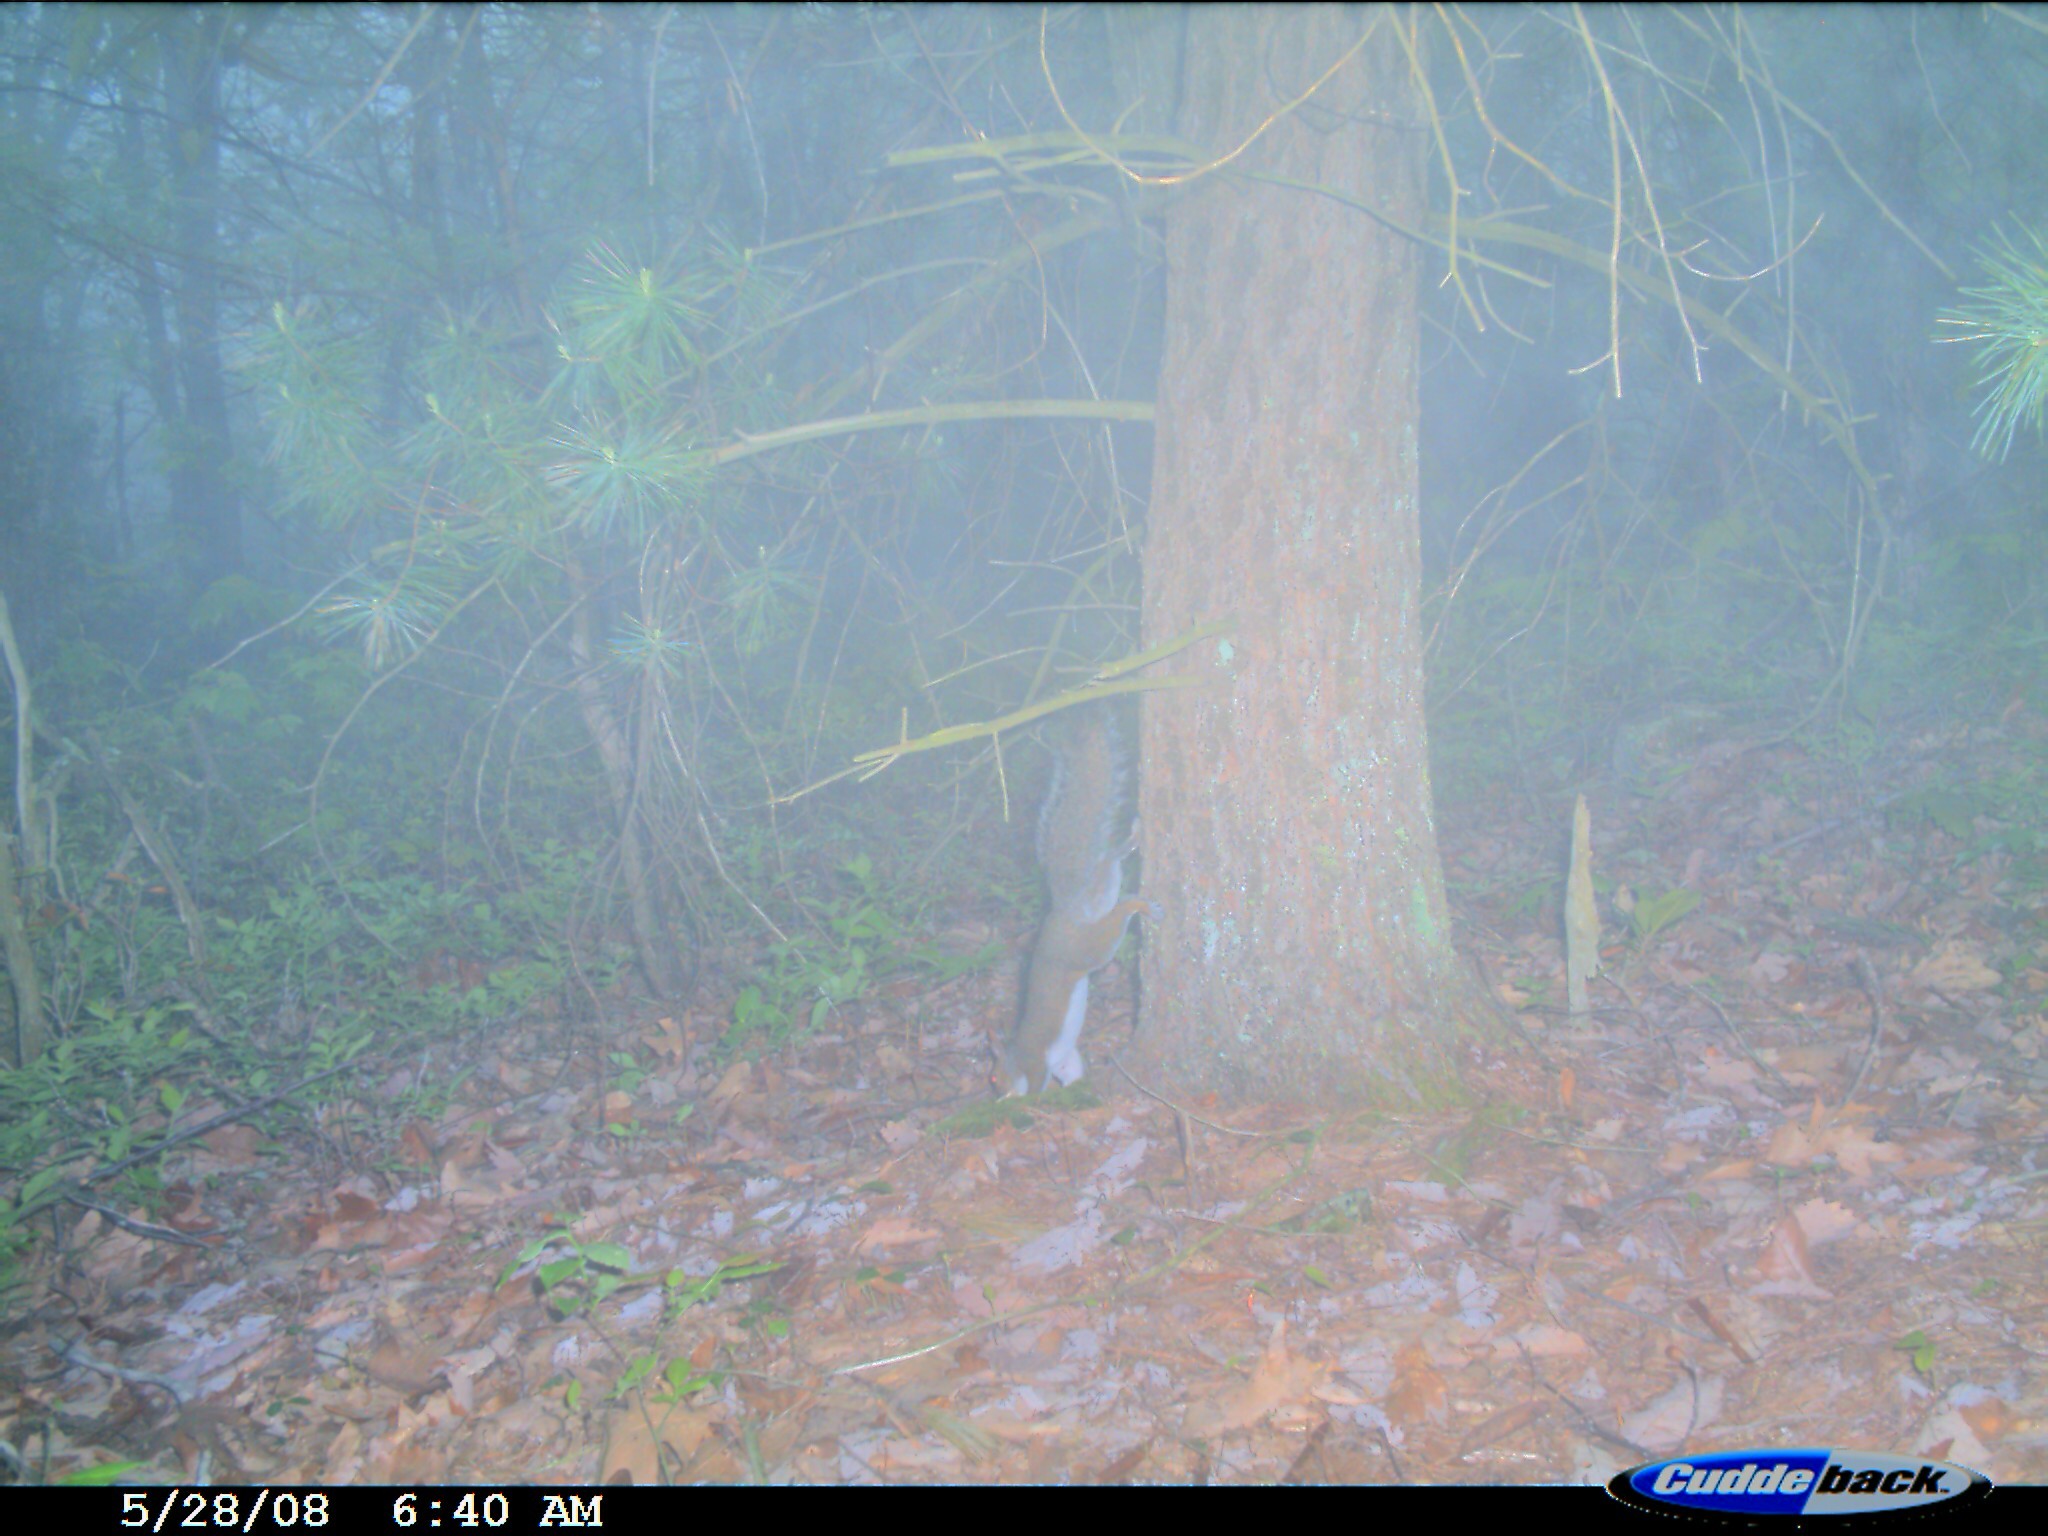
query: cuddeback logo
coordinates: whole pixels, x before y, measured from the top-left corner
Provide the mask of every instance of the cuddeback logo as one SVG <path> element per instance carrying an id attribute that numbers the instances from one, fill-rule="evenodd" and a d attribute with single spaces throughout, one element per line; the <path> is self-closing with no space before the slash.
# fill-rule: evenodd
<path id="1" fill-rule="evenodd" d="M 1619 1474 L 1607 1486 L 1616 1497 L 1639 1508 L 1687 1512 L 1741 1522 L 1771 1516 L 1807 1517 L 1913 1511 L 1989 1491 L 1989 1481 L 1966 1468 L 1947 1463 L 1874 1454 L 1809 1448 L 1783 1451 L 1748 1450 L 1678 1458 L 1647 1464 Z"/>

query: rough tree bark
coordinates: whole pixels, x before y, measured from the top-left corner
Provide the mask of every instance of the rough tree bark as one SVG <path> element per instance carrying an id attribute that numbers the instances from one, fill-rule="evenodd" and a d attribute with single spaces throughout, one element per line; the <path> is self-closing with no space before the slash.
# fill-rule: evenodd
<path id="1" fill-rule="evenodd" d="M 1155 643 L 1227 614 L 1235 632 L 1194 652 L 1204 687 L 1150 697 L 1144 714 L 1141 800 L 1146 889 L 1167 911 L 1144 937 L 1144 1019 L 1127 1060 L 1141 1079 L 1175 1093 L 1215 1091 L 1231 1099 L 1430 1101 L 1456 1090 L 1460 1021 L 1484 1017 L 1474 982 L 1451 948 L 1428 776 L 1418 615 L 1417 426 L 1418 249 L 1373 212 L 1413 229 L 1422 224 L 1425 135 L 1392 9 L 1197 7 L 1188 17 L 1179 134 L 1214 157 L 1244 150 L 1169 215 L 1167 311 L 1145 573 L 1144 630 Z M 1302 105 L 1289 107 L 1355 46 L 1356 50 Z"/>

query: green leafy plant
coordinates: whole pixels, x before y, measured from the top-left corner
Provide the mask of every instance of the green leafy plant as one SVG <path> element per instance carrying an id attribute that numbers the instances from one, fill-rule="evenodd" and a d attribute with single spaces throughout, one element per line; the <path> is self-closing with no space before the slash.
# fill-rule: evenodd
<path id="1" fill-rule="evenodd" d="M 1640 895 L 1628 915 L 1636 942 L 1643 945 L 1694 910 L 1700 903 L 1700 894 L 1680 886 L 1653 896 Z"/>
<path id="2" fill-rule="evenodd" d="M 1960 842 L 1969 842 L 1974 836 L 1974 818 L 1988 808 L 1985 797 L 1972 791 L 1931 786 L 1899 799 L 1888 808 L 1887 818 L 1894 826 L 1906 825 L 1917 820 L 1923 820 Z"/>
<path id="3" fill-rule="evenodd" d="M 1937 1346 L 1921 1329 L 1913 1329 L 1895 1341 L 1894 1349 L 1907 1354 L 1915 1371 L 1924 1377 L 1931 1377 L 1937 1358 Z"/>
<path id="4" fill-rule="evenodd" d="M 74 1471 L 57 1479 L 54 1486 L 67 1487 L 108 1487 L 120 1482 L 128 1473 L 145 1464 L 137 1461 L 122 1461 L 102 1464 Z"/>
<path id="5" fill-rule="evenodd" d="M 665 1275 L 663 1283 L 672 1316 L 713 1299 L 728 1285 L 781 1269 L 781 1261 L 763 1258 L 757 1255 L 743 1255 L 721 1262 L 708 1276 L 692 1277 L 679 1270 L 671 1270 Z"/>
<path id="6" fill-rule="evenodd" d="M 885 895 L 871 859 L 860 854 L 840 864 L 837 873 L 854 890 L 805 901 L 822 932 L 770 945 L 764 966 L 737 997 L 725 1043 L 730 1049 L 775 1049 L 818 1029 L 831 1009 L 866 993 L 872 977 L 918 961 L 917 947 L 910 942 L 916 918 L 899 916 Z"/>
<path id="7" fill-rule="evenodd" d="M 607 1058 L 615 1070 L 611 1083 L 612 1088 L 616 1091 L 627 1094 L 634 1093 L 649 1075 L 647 1071 L 629 1051 L 620 1050 L 609 1053 Z"/>
<path id="8" fill-rule="evenodd" d="M 2023 424 L 2038 435 L 2048 423 L 2048 245 L 2041 236 L 2022 226 L 2023 241 L 2001 232 L 1977 254 L 1986 281 L 1960 290 L 1966 301 L 1941 316 L 1941 322 L 1957 332 L 1947 340 L 1979 343 L 1977 387 L 1983 392 L 1976 408 L 1978 422 L 1971 448 L 2002 461 L 2009 452 L 2014 435 Z"/>
<path id="9" fill-rule="evenodd" d="M 643 1352 L 630 1359 L 626 1370 L 614 1385 L 611 1394 L 614 1401 L 621 1400 L 653 1379 L 660 1385 L 649 1394 L 649 1401 L 661 1405 L 674 1404 L 695 1393 L 721 1384 L 727 1373 L 717 1370 L 697 1370 L 687 1358 L 677 1357 L 664 1362 L 655 1352 Z"/>
<path id="10" fill-rule="evenodd" d="M 567 1229 L 556 1229 L 527 1244 L 501 1271 L 496 1288 L 505 1286 L 521 1269 L 553 1250 L 560 1250 L 557 1256 L 542 1262 L 535 1272 L 535 1283 L 548 1305 L 563 1316 L 572 1316 L 609 1297 L 633 1276 L 632 1253 L 622 1245 L 606 1242 L 583 1242 Z"/>
<path id="11" fill-rule="evenodd" d="M 648 1277 L 635 1273 L 632 1252 L 619 1243 L 581 1240 L 568 1228 L 557 1228 L 527 1243 L 501 1270 L 495 1288 L 502 1288 L 527 1266 L 553 1252 L 534 1272 L 534 1282 L 551 1308 L 570 1316 L 605 1300 L 625 1286 L 647 1283 Z M 779 1269 L 781 1262 L 748 1254 L 724 1261 L 705 1276 L 691 1276 L 680 1270 L 668 1271 L 660 1280 L 671 1317 L 715 1298 L 728 1285 Z"/>

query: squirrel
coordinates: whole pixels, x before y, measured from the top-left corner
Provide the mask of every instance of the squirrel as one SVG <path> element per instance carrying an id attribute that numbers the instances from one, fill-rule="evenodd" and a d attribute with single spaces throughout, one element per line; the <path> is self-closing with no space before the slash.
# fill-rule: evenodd
<path id="1" fill-rule="evenodd" d="M 999 1083 L 1005 1097 L 1042 1091 L 1054 1081 L 1069 1086 L 1086 1072 L 1077 1044 L 1087 1010 L 1090 974 L 1110 962 L 1133 915 L 1144 911 L 1155 922 L 1163 915 L 1157 904 L 1141 897 L 1121 899 L 1123 862 L 1136 850 L 1136 824 L 1118 835 L 1129 762 L 1110 709 L 1099 705 L 1088 708 L 1055 749 L 1055 765 L 1037 825 L 1035 847 L 1050 899 L 1027 963 L 1018 1015 L 1001 1052 Z"/>

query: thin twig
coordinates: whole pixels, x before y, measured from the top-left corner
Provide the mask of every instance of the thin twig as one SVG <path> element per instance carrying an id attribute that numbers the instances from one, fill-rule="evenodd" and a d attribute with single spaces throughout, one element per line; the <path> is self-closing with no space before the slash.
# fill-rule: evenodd
<path id="1" fill-rule="evenodd" d="M 1853 974 L 1870 999 L 1872 1006 L 1871 1026 L 1863 1056 L 1844 1096 L 1845 1104 L 1853 1101 L 1865 1078 L 1878 1050 L 1885 1021 L 1885 1012 L 1882 982 L 1866 955 L 1859 949 L 1852 966 Z"/>
<path id="2" fill-rule="evenodd" d="M 346 1062 L 307 1077 L 262 1099 L 224 1112 L 183 1130 L 168 1135 L 150 1147 L 92 1172 L 81 1181 L 87 1185 L 100 1182 L 132 1167 L 155 1158 L 177 1145 L 203 1135 L 221 1126 L 238 1121 L 294 1095 L 302 1089 L 341 1073 L 358 1069 L 362 1063 Z"/>

